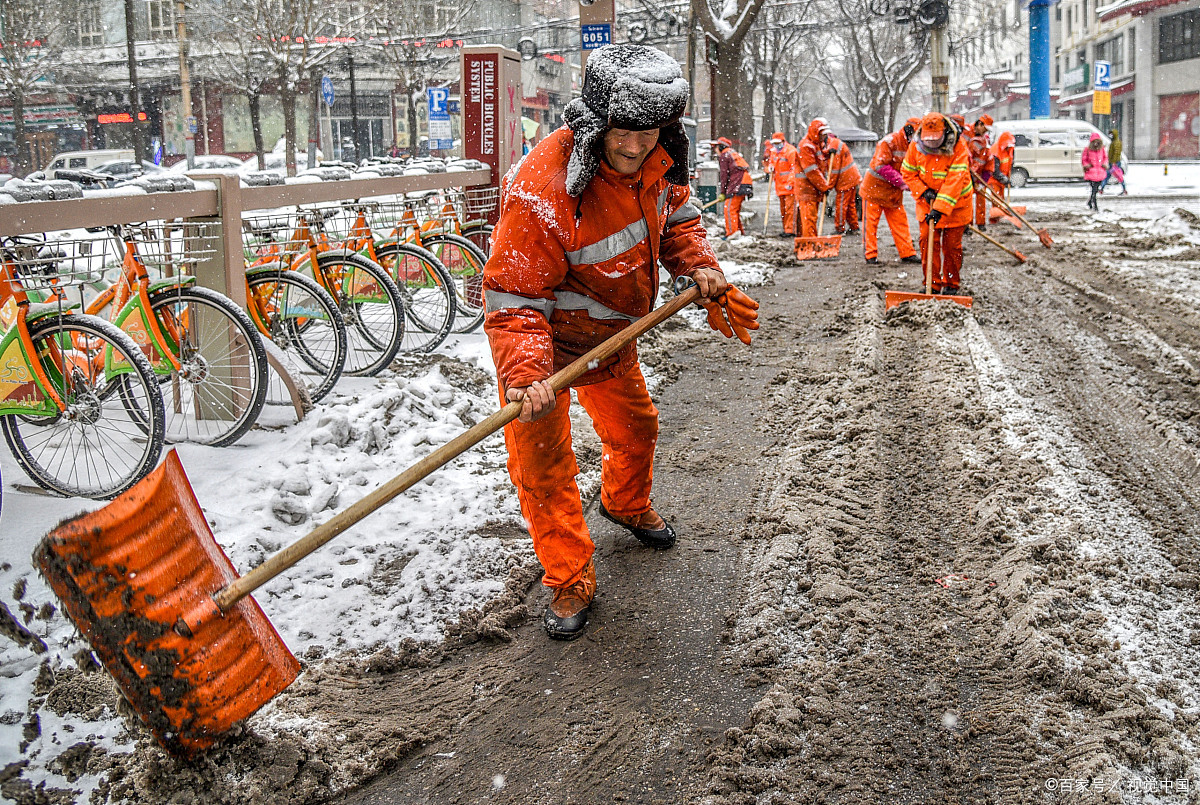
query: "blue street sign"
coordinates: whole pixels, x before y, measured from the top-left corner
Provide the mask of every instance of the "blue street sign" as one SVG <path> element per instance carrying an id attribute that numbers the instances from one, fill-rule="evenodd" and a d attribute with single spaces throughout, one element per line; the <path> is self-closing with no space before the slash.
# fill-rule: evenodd
<path id="1" fill-rule="evenodd" d="M 450 117 L 449 88 L 427 88 L 428 112 L 429 146 L 431 150 L 448 150 L 453 148 L 453 141 Z"/>
<path id="2" fill-rule="evenodd" d="M 582 49 L 586 51 L 593 50 L 611 43 L 611 30 L 612 26 L 609 22 L 602 24 L 586 24 L 581 26 L 581 33 Z"/>
<path id="3" fill-rule="evenodd" d="M 1110 90 L 1110 79 L 1111 65 L 1109 61 L 1095 61 L 1095 72 L 1094 89 L 1105 90 Z"/>
<path id="4" fill-rule="evenodd" d="M 332 78 L 328 76 L 324 76 L 321 81 L 321 94 L 323 99 L 327 106 L 332 106 L 335 97 L 334 90 L 334 86 Z"/>

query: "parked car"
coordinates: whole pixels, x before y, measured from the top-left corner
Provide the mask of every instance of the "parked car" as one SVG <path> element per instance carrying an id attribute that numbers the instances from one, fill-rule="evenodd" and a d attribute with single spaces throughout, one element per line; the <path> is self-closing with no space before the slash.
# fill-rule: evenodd
<path id="1" fill-rule="evenodd" d="M 257 156 L 253 156 L 241 163 L 241 167 L 237 170 L 243 174 L 263 172 L 272 173 L 281 176 L 287 176 L 285 154 L 280 152 L 269 152 L 264 155 L 264 168 L 259 169 Z M 296 166 L 298 172 L 306 169 L 308 157 L 306 153 L 298 152 L 296 156 Z"/>
<path id="2" fill-rule="evenodd" d="M 217 154 L 208 155 L 198 155 L 194 157 L 194 170 L 241 170 L 244 161 L 233 156 Z M 183 173 L 189 170 L 186 159 L 168 168 L 171 173 Z"/>
<path id="3" fill-rule="evenodd" d="M 1111 138 L 1088 122 L 1068 119 L 1038 119 L 1034 120 L 1007 120 L 995 122 L 992 128 L 993 142 L 1003 130 L 1014 134 L 1015 144 L 1014 163 L 1010 178 L 1014 187 L 1022 187 L 1029 181 L 1083 181 L 1081 156 L 1093 133 L 1100 134 L 1106 148 Z"/>
<path id="4" fill-rule="evenodd" d="M 94 168 L 93 172 L 110 177 L 110 186 L 126 180 L 135 179 L 143 176 L 166 173 L 166 169 L 151 162 L 145 161 L 139 163 L 133 159 L 120 159 L 106 162 Z"/>
<path id="5" fill-rule="evenodd" d="M 100 149 L 96 150 L 67 152 L 55 156 L 44 171 L 46 178 L 52 179 L 56 178 L 56 171 L 60 169 L 82 170 L 93 170 L 106 163 L 116 160 L 135 160 L 135 152 L 131 149 Z"/>

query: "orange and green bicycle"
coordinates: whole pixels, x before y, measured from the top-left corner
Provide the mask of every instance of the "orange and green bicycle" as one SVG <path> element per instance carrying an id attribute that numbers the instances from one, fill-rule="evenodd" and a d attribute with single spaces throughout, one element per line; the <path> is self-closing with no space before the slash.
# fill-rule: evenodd
<path id="1" fill-rule="evenodd" d="M 156 465 L 162 450 L 167 425 L 158 378 L 141 348 L 121 329 L 104 319 L 78 311 L 80 305 L 66 298 L 68 291 L 96 280 L 104 270 L 104 241 L 11 237 L 0 240 L 0 427 L 18 463 L 36 484 L 58 494 L 102 499 L 113 497 L 132 486 Z M 50 301 L 34 301 L 31 294 Z"/>

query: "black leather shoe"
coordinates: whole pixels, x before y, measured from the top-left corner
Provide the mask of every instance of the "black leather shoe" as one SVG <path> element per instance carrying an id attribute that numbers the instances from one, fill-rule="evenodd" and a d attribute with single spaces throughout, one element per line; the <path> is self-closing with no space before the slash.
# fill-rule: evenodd
<path id="1" fill-rule="evenodd" d="M 673 547 L 676 541 L 676 534 L 671 526 L 655 513 L 653 509 L 635 518 L 620 518 L 608 512 L 602 502 L 599 507 L 601 515 L 610 521 L 627 529 L 643 544 L 654 549 L 663 550 Z M 653 527 L 654 521 L 662 522 L 660 527 Z"/>
<path id="2" fill-rule="evenodd" d="M 865 258 L 865 262 L 868 264 L 875 265 L 879 264 L 880 260 L 876 257 L 869 258 Z"/>
<path id="3" fill-rule="evenodd" d="M 916 255 L 911 255 L 900 259 L 901 263 L 917 264 L 921 264 L 921 258 Z"/>

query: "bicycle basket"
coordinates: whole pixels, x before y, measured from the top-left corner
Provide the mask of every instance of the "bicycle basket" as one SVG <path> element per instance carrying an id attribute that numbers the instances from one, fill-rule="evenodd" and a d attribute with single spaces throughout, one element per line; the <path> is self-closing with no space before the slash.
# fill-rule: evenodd
<path id="1" fill-rule="evenodd" d="M 495 210 L 499 203 L 500 187 L 488 187 L 486 188 L 470 188 L 465 190 L 465 203 L 467 214 L 471 216 L 485 215 Z"/>
<path id="2" fill-rule="evenodd" d="M 167 221 L 139 226 L 134 229 L 134 239 L 137 257 L 148 269 L 155 270 L 165 276 L 187 275 L 194 274 L 196 265 L 214 257 L 220 245 L 217 228 L 211 225 Z"/>
<path id="3" fill-rule="evenodd" d="M 13 239 L 3 244 L 4 259 L 11 262 L 21 286 L 27 290 L 44 290 L 55 286 L 62 287 L 101 282 L 107 265 L 115 261 L 109 251 L 109 243 L 106 239 L 40 237 L 36 239 Z"/>

